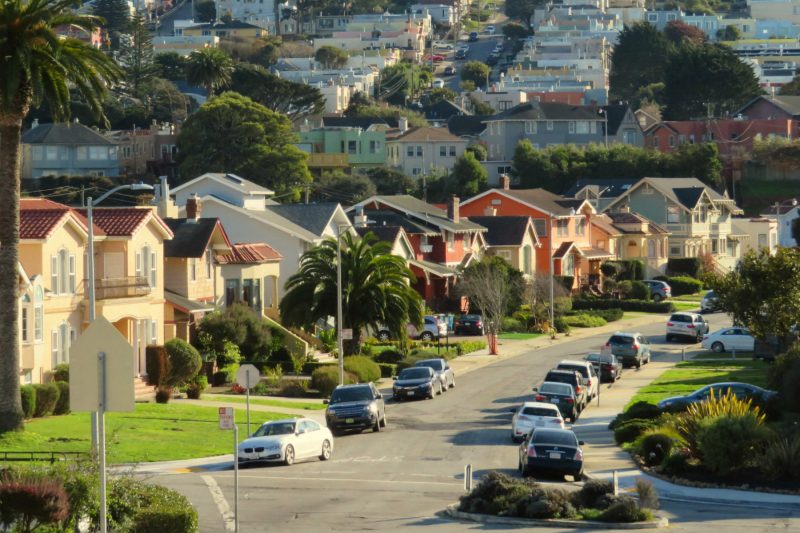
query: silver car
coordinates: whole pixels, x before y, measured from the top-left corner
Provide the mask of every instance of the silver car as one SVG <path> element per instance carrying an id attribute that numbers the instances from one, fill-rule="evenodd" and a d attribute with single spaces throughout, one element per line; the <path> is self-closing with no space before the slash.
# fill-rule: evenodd
<path id="1" fill-rule="evenodd" d="M 679 313 L 673 313 L 666 325 L 666 341 L 669 342 L 676 338 L 689 338 L 697 342 L 702 341 L 704 335 L 709 332 L 709 326 L 702 315 L 695 313 L 689 313 L 681 312 Z"/>
<path id="2" fill-rule="evenodd" d="M 434 358 L 417 361 L 414 366 L 419 367 L 427 367 L 432 368 L 441 382 L 443 392 L 446 392 L 450 388 L 455 388 L 455 376 L 453 371 L 445 359 L 441 358 Z"/>

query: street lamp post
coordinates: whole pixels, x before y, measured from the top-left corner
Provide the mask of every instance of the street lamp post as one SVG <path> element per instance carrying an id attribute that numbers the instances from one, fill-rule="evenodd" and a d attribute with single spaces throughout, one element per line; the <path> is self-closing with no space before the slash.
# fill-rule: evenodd
<path id="1" fill-rule="evenodd" d="M 95 200 L 89 196 L 86 201 L 88 234 L 87 272 L 88 284 L 89 314 L 89 323 L 92 323 L 96 317 L 95 271 L 94 246 L 93 215 L 93 207 L 120 190 L 130 190 L 134 191 L 153 190 L 153 186 L 143 183 L 136 183 L 128 185 L 120 185 L 108 191 Z M 98 412 L 92 412 L 92 450 L 96 452 L 98 444 L 99 436 L 102 432 L 98 421 L 99 419 Z"/>
<path id="2" fill-rule="evenodd" d="M 339 382 L 339 386 L 344 384 L 343 349 L 342 322 L 343 312 L 342 305 L 342 277 L 341 254 L 341 239 L 342 227 L 348 227 L 345 225 L 337 225 L 337 334 L 338 358 Z"/>

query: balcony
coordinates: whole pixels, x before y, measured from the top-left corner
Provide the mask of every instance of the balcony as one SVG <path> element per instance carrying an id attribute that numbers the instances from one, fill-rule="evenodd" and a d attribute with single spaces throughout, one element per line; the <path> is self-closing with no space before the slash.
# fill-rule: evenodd
<path id="1" fill-rule="evenodd" d="M 422 244 L 424 245 L 420 245 L 420 252 L 423 253 L 431 253 L 433 250 L 433 245 L 429 244 Z"/>
<path id="2" fill-rule="evenodd" d="M 127 276 L 129 277 L 96 279 L 95 284 L 95 298 L 98 300 L 138 297 L 149 295 L 152 290 L 146 277 Z M 86 296 L 88 299 L 88 283 L 83 283 L 86 287 Z"/>
<path id="3" fill-rule="evenodd" d="M 308 156 L 308 167 L 313 168 L 347 167 L 349 166 L 348 158 L 348 154 L 334 153 L 310 153 Z"/>

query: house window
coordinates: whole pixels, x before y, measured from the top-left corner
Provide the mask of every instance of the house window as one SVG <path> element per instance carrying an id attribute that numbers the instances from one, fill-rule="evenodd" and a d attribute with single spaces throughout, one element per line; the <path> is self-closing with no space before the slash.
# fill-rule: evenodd
<path id="1" fill-rule="evenodd" d="M 448 251 L 454 251 L 455 237 L 454 233 L 450 232 L 446 232 L 447 244 Z"/>
<path id="2" fill-rule="evenodd" d="M 149 329 L 150 333 L 149 338 L 150 345 L 158 345 L 158 324 L 156 320 L 149 320 Z"/>
<path id="3" fill-rule="evenodd" d="M 531 273 L 532 253 L 530 244 L 523 247 L 523 271 L 526 275 Z"/>
<path id="4" fill-rule="evenodd" d="M 678 206 L 667 206 L 667 223 L 680 223 L 680 214 Z"/>
<path id="5" fill-rule="evenodd" d="M 240 300 L 240 281 L 236 279 L 225 280 L 225 303 L 226 307 L 229 307 Z"/>
<path id="6" fill-rule="evenodd" d="M 570 253 L 565 256 L 562 260 L 562 271 L 561 276 L 574 276 L 574 256 Z"/>
<path id="7" fill-rule="evenodd" d="M 417 176 L 422 174 L 422 169 L 420 168 L 412 168 L 412 174 L 413 176 Z"/>
<path id="8" fill-rule="evenodd" d="M 567 236 L 568 234 L 569 220 L 556 220 L 556 235 L 561 237 L 562 236 Z"/>
<path id="9" fill-rule="evenodd" d="M 669 147 L 671 148 L 675 146 L 675 139 L 674 135 L 670 135 L 668 139 Z"/>
<path id="10" fill-rule="evenodd" d="M 422 147 L 421 145 L 416 147 L 416 156 L 419 157 L 423 157 L 423 145 Z"/>
<path id="11" fill-rule="evenodd" d="M 452 145 L 450 146 L 449 147 L 449 156 L 451 157 L 455 157 L 457 151 L 456 146 Z"/>
<path id="12" fill-rule="evenodd" d="M 62 249 L 55 255 L 51 257 L 51 289 L 54 294 L 74 294 L 76 285 L 75 256 L 68 253 L 67 249 Z"/>
<path id="13" fill-rule="evenodd" d="M 717 254 L 718 252 L 718 243 L 717 239 L 712 239 L 711 242 L 711 250 L 712 254 Z"/>
<path id="14" fill-rule="evenodd" d="M 205 255 L 206 276 L 207 280 L 212 278 L 213 270 L 213 254 L 211 250 L 206 250 Z"/>
<path id="15" fill-rule="evenodd" d="M 537 133 L 537 125 L 536 121 L 525 121 L 525 133 L 528 134 L 533 134 Z"/>
<path id="16" fill-rule="evenodd" d="M 547 237 L 547 225 L 545 219 L 538 218 L 533 220 L 534 227 L 536 232 L 539 237 Z"/>
<path id="17" fill-rule="evenodd" d="M 414 157 L 414 147 L 410 145 L 408 146 L 407 147 L 407 156 L 410 157 Z"/>
<path id="18" fill-rule="evenodd" d="M 357 141 L 351 140 L 352 141 L 348 141 L 348 154 L 357 154 Z"/>
<path id="19" fill-rule="evenodd" d="M 108 159 L 109 151 L 108 147 L 102 146 L 88 146 L 89 160 L 104 160 Z"/>
<path id="20" fill-rule="evenodd" d="M 654 240 L 650 239 L 647 241 L 648 257 L 653 258 L 657 257 L 656 256 L 656 244 Z"/>
<path id="21" fill-rule="evenodd" d="M 676 20 L 677 15 L 673 13 L 669 13 L 668 15 L 667 13 L 667 21 L 672 21 Z"/>
<path id="22" fill-rule="evenodd" d="M 157 260 L 156 252 L 149 246 L 144 246 L 141 251 L 136 253 L 135 265 L 136 277 L 142 277 L 146 278 L 149 285 L 152 288 L 156 287 L 157 279 Z"/>
<path id="23" fill-rule="evenodd" d="M 569 121 L 568 126 L 568 133 L 571 134 L 575 134 L 576 130 L 576 125 L 575 121 Z"/>
<path id="24" fill-rule="evenodd" d="M 196 258 L 190 258 L 189 263 L 190 261 L 190 280 L 195 282 L 197 278 L 196 274 L 197 266 L 197 262 Z"/>
<path id="25" fill-rule="evenodd" d="M 585 235 L 586 221 L 584 218 L 581 218 L 576 221 L 576 235 L 582 236 Z"/>
<path id="26" fill-rule="evenodd" d="M 573 133 L 580 134 L 587 134 L 591 133 L 591 126 L 589 121 L 577 121 L 575 124 L 575 132 Z"/>
<path id="27" fill-rule="evenodd" d="M 28 295 L 24 295 L 21 301 L 21 337 L 21 341 L 26 344 L 29 340 L 29 307 L 30 299 Z"/>
<path id="28" fill-rule="evenodd" d="M 50 161 L 58 159 L 59 150 L 59 146 L 44 146 L 45 154 L 45 159 Z"/>
<path id="29" fill-rule="evenodd" d="M 511 261 L 511 252 L 508 250 L 498 250 L 497 255 L 506 261 L 510 263 Z"/>
<path id="30" fill-rule="evenodd" d="M 758 234 L 758 248 L 762 248 L 767 246 L 767 235 L 765 234 Z"/>
<path id="31" fill-rule="evenodd" d="M 34 293 L 34 339 L 37 343 L 43 341 L 43 326 L 44 322 L 43 317 L 43 291 L 40 286 L 36 286 Z"/>
<path id="32" fill-rule="evenodd" d="M 52 329 L 51 332 L 51 367 L 54 368 L 59 362 L 59 333 L 58 329 Z"/>
<path id="33" fill-rule="evenodd" d="M 650 22 L 657 22 L 658 20 L 658 14 L 656 13 L 648 13 L 647 16 L 647 21 Z"/>
<path id="34" fill-rule="evenodd" d="M 554 121 L 550 120 L 549 119 L 546 123 L 546 127 L 547 131 L 553 131 L 554 127 Z"/>
<path id="35" fill-rule="evenodd" d="M 442 145 L 441 147 L 440 145 L 440 157 L 446 157 L 447 155 L 447 146 Z"/>
<path id="36" fill-rule="evenodd" d="M 680 247 L 678 246 L 671 246 L 670 249 L 670 256 L 674 256 L 673 257 L 681 255 L 680 254 Z"/>
<path id="37" fill-rule="evenodd" d="M 685 135 L 682 135 L 682 134 L 678 136 L 678 141 L 679 145 L 684 145 L 686 141 Z"/>

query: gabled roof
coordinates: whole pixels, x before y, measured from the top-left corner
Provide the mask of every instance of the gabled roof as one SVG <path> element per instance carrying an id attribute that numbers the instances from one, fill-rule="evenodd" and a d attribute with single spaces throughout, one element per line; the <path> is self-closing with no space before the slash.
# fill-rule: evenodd
<path id="1" fill-rule="evenodd" d="M 273 248 L 264 243 L 237 243 L 232 246 L 231 253 L 216 257 L 219 264 L 257 264 L 278 261 L 284 257 Z"/>
<path id="2" fill-rule="evenodd" d="M 359 117 L 322 116 L 322 125 L 325 127 L 352 127 L 361 128 L 365 130 L 374 125 L 379 124 L 388 126 L 394 128 L 398 127 L 398 120 L 395 118 L 360 117 Z"/>
<path id="3" fill-rule="evenodd" d="M 620 178 L 597 179 L 579 178 L 575 184 L 564 193 L 564 197 L 571 198 L 576 198 L 582 191 L 587 190 L 594 194 L 593 196 L 601 198 L 615 198 L 622 194 L 636 183 L 638 179 Z"/>
<path id="4" fill-rule="evenodd" d="M 358 206 L 365 206 L 377 204 L 381 204 L 401 212 L 413 218 L 418 223 L 428 224 L 449 231 L 456 233 L 478 231 L 486 231 L 483 227 L 464 218 L 456 222 L 448 218 L 446 210 L 437 207 L 409 195 L 376 195 L 356 204 Z M 354 210 L 355 206 L 349 209 Z"/>
<path id="5" fill-rule="evenodd" d="M 588 120 L 603 121 L 603 119 L 597 112 L 597 108 L 593 106 L 580 106 L 557 102 L 526 102 L 513 107 L 498 114 L 486 118 L 483 122 L 498 121 L 531 120 Z"/>
<path id="6" fill-rule="evenodd" d="M 645 225 L 648 234 L 669 234 L 667 230 L 639 214 L 631 212 L 606 212 L 593 218 L 591 222 L 600 221 L 601 224 L 605 222 L 607 223 L 620 234 L 638 233 L 636 231 L 632 231 L 624 227 L 625 225 L 638 224 Z"/>
<path id="7" fill-rule="evenodd" d="M 377 237 L 379 241 L 388 242 L 394 247 L 399 239 L 403 246 L 402 247 L 410 257 L 413 257 L 414 251 L 411 243 L 405 230 L 400 226 L 375 226 L 371 225 L 367 227 L 355 227 L 356 232 L 362 237 L 371 231 Z"/>
<path id="8" fill-rule="evenodd" d="M 768 215 L 785 215 L 789 213 L 795 209 L 800 209 L 797 205 L 791 205 L 791 203 L 779 203 L 776 208 L 774 204 L 762 210 L 761 216 Z M 786 200 L 783 201 L 786 202 Z"/>
<path id="9" fill-rule="evenodd" d="M 454 116 L 470 114 L 465 109 L 450 101 L 442 99 L 433 104 L 424 107 L 424 111 L 425 117 L 429 120 L 435 120 L 440 121 L 447 120 Z"/>
<path id="10" fill-rule="evenodd" d="M 602 109 L 607 113 L 608 133 L 610 135 L 616 135 L 627 113 L 629 106 L 624 104 L 614 104 L 610 105 L 602 106 Z"/>
<path id="11" fill-rule="evenodd" d="M 132 237 L 141 227 L 153 221 L 160 232 L 167 240 L 173 236 L 172 231 L 156 213 L 152 208 L 95 208 L 93 210 L 93 222 L 98 227 L 109 237 Z M 77 209 L 80 214 L 85 217 L 86 209 Z"/>
<path id="12" fill-rule="evenodd" d="M 200 218 L 196 220 L 184 218 L 167 218 L 163 220 L 173 233 L 173 238 L 164 243 L 164 257 L 199 258 L 203 256 L 215 232 L 218 228 L 228 246 L 231 246 L 227 236 L 218 218 Z"/>
<path id="13" fill-rule="evenodd" d="M 773 96 L 760 95 L 747 102 L 738 112 L 733 114 L 746 114 L 747 109 L 757 102 L 761 100 L 768 102 L 794 117 L 800 116 L 800 96 L 777 95 Z"/>
<path id="14" fill-rule="evenodd" d="M 696 178 L 677 177 L 673 178 L 655 177 L 645 177 L 612 202 L 606 209 L 608 211 L 637 189 L 647 184 L 657 190 L 664 196 L 687 211 L 692 211 L 704 195 L 713 203 L 721 205 L 728 205 L 732 213 L 740 213 L 741 209 L 736 207 L 734 201 L 726 195 L 722 195 Z"/>
<path id="15" fill-rule="evenodd" d="M 88 228 L 84 220 L 68 206 L 43 198 L 21 198 L 19 210 L 20 220 L 20 239 L 33 240 L 47 239 L 63 223 L 72 223 L 82 233 L 88 235 Z"/>
<path id="16" fill-rule="evenodd" d="M 462 204 L 463 206 L 492 193 L 497 193 L 524 204 L 534 209 L 538 210 L 555 217 L 564 217 L 573 215 L 582 209 L 587 204 L 594 212 L 594 209 L 588 201 L 579 199 L 565 198 L 541 188 L 534 189 L 491 189 L 466 200 Z"/>
<path id="17" fill-rule="evenodd" d="M 387 138 L 387 142 L 454 142 L 465 143 L 468 141 L 450 133 L 448 129 L 443 127 L 429 127 L 419 127 L 411 128 L 391 138 Z"/>
<path id="18" fill-rule="evenodd" d="M 566 241 L 561 243 L 561 244 L 553 253 L 553 258 L 562 258 L 566 256 L 569 251 L 573 249 L 580 253 L 580 249 L 577 247 L 573 241 Z"/>
<path id="19" fill-rule="evenodd" d="M 266 206 L 266 210 L 270 211 L 302 227 L 318 236 L 322 236 L 338 209 L 341 209 L 340 204 L 333 202 L 324 202 L 326 203 L 302 204 L 279 204 Z"/>
<path id="20" fill-rule="evenodd" d="M 397 227 L 402 228 L 407 234 L 419 234 L 431 236 L 436 236 L 440 234 L 440 230 L 432 225 L 423 223 L 404 214 L 395 211 L 387 210 L 375 210 L 365 209 L 363 214 L 375 224 L 370 226 L 373 231 L 383 227 Z M 354 221 L 355 211 L 349 210 L 347 215 Z"/>
<path id="21" fill-rule="evenodd" d="M 99 145 L 112 146 L 116 143 L 113 143 L 97 132 L 77 122 L 71 123 L 59 123 L 41 124 L 23 133 L 21 143 L 28 144 L 69 145 Z"/>
<path id="22" fill-rule="evenodd" d="M 485 122 L 490 119 L 493 115 L 458 115 L 450 117 L 448 121 L 447 126 L 450 133 L 456 136 L 477 136 L 486 129 Z"/>
<path id="23" fill-rule="evenodd" d="M 170 195 L 185 189 L 189 189 L 200 181 L 208 179 L 238 192 L 242 192 L 252 196 L 262 195 L 265 196 L 270 196 L 274 195 L 274 191 L 231 173 L 217 173 L 209 172 L 201 175 L 189 181 L 170 189 Z"/>
<path id="24" fill-rule="evenodd" d="M 524 216 L 470 216 L 469 219 L 487 228 L 485 239 L 488 246 L 522 246 L 525 235 L 530 229 L 534 234 L 534 243 L 538 244 L 539 240 L 530 217 Z"/>
<path id="25" fill-rule="evenodd" d="M 319 240 L 319 236 L 313 233 L 305 228 L 274 212 L 267 210 L 262 210 L 244 209 L 225 200 L 212 195 L 208 195 L 201 198 L 202 203 L 208 202 L 223 206 L 231 211 L 269 226 L 294 237 L 313 244 Z"/>

